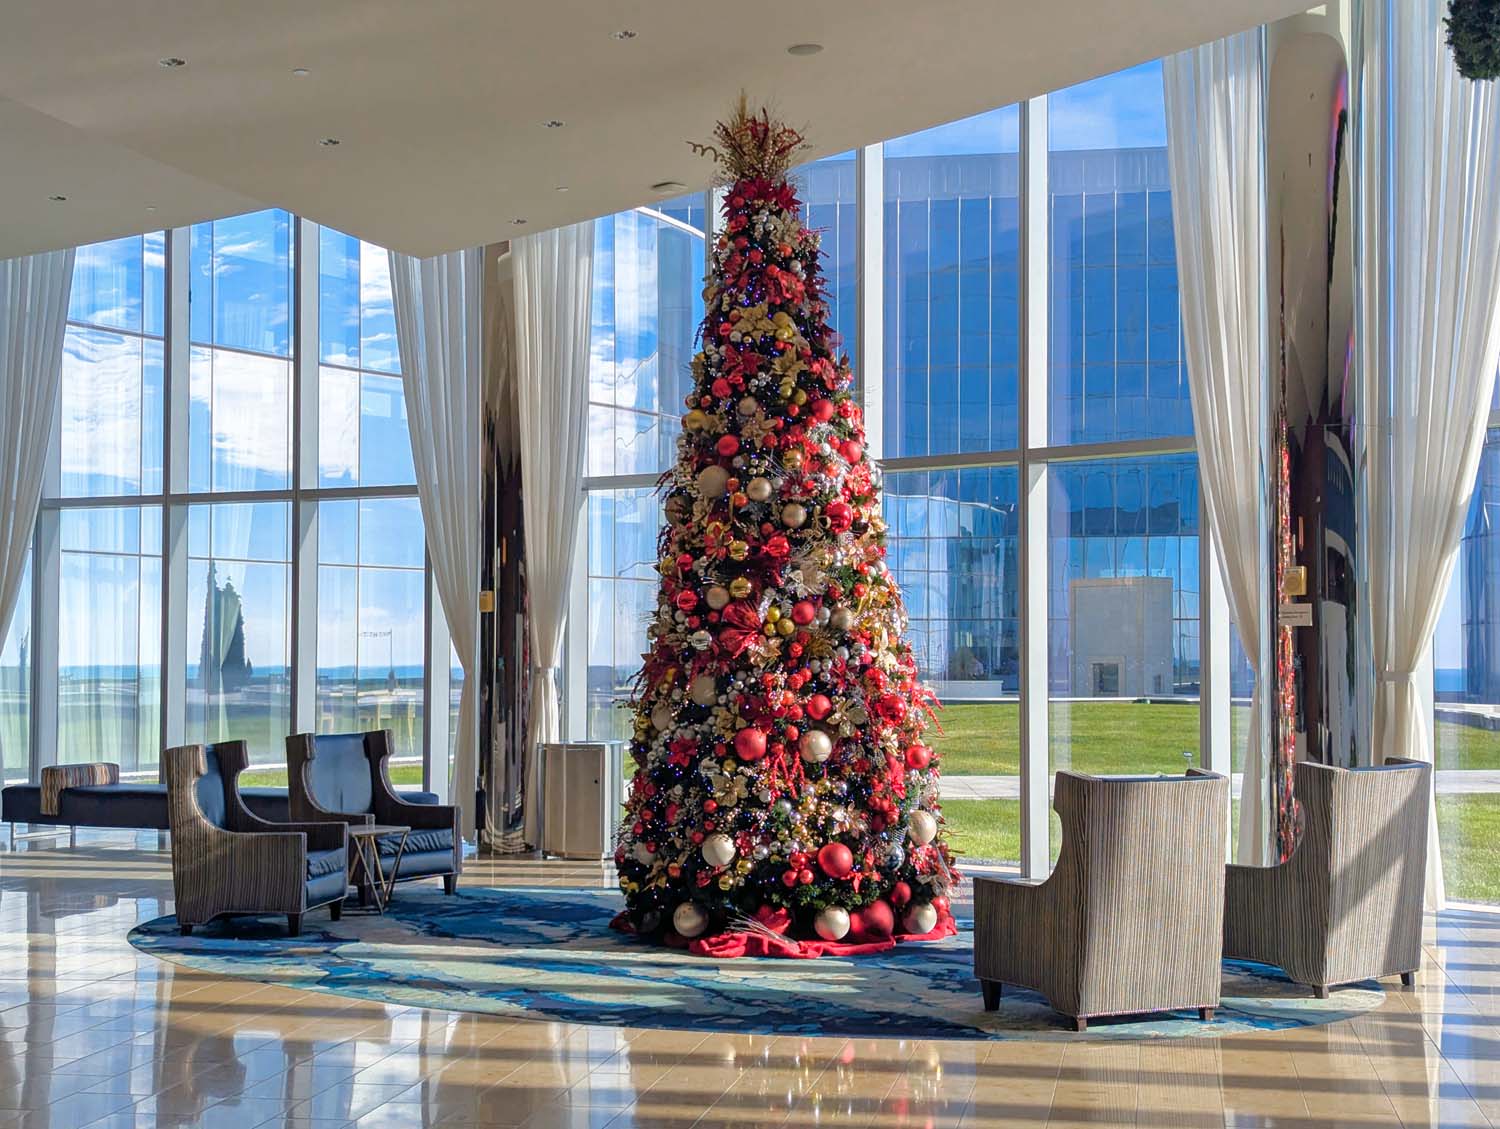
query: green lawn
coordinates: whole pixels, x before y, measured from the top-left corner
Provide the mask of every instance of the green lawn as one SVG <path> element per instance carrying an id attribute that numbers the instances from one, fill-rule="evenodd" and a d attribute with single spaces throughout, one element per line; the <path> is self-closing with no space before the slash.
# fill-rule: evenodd
<path id="1" fill-rule="evenodd" d="M 247 787 L 287 787 L 287 772 L 285 768 L 249 770 L 240 775 L 240 785 Z M 420 764 L 399 764 L 390 766 L 389 773 L 392 783 L 398 787 L 420 789 L 422 785 L 422 768 Z"/>

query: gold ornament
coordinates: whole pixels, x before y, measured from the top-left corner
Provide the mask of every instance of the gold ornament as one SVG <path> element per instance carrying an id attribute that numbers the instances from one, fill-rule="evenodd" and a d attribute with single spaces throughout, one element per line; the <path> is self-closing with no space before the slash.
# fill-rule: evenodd
<path id="1" fill-rule="evenodd" d="M 737 577 L 732 579 L 728 587 L 731 595 L 735 598 L 740 599 L 749 595 L 752 590 L 752 584 L 746 577 Z"/>

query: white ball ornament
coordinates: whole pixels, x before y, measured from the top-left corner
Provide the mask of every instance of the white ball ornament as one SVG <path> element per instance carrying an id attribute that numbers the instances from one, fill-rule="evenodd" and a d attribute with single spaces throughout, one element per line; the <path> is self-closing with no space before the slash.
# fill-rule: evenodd
<path id="1" fill-rule="evenodd" d="M 689 696 L 695 704 L 702 706 L 714 705 L 717 700 L 718 694 L 716 680 L 710 675 L 699 675 L 692 680 L 689 687 Z"/>
<path id="2" fill-rule="evenodd" d="M 705 467 L 698 473 L 696 481 L 699 494 L 703 497 L 712 499 L 720 497 L 726 492 L 729 476 L 728 472 L 724 467 L 712 464 Z"/>
<path id="3" fill-rule="evenodd" d="M 938 916 L 936 909 L 929 903 L 913 904 L 904 915 L 903 923 L 907 933 L 912 934 L 928 934 L 937 926 Z"/>
<path id="4" fill-rule="evenodd" d="M 792 502 L 785 505 L 781 512 L 781 521 L 786 528 L 793 529 L 801 528 L 807 520 L 807 512 L 805 507 L 799 503 Z"/>
<path id="5" fill-rule="evenodd" d="M 753 501 L 764 502 L 772 496 L 772 485 L 769 479 L 762 476 L 755 476 L 747 483 L 745 492 L 747 497 Z"/>
<path id="6" fill-rule="evenodd" d="M 667 705 L 663 704 L 657 706 L 652 712 L 650 718 L 652 726 L 658 731 L 664 731 L 671 727 L 673 720 L 672 710 Z"/>
<path id="7" fill-rule="evenodd" d="M 707 916 L 697 904 L 692 902 L 683 902 L 674 911 L 672 921 L 674 930 L 684 938 L 693 938 L 699 936 L 707 926 Z"/>
<path id="8" fill-rule="evenodd" d="M 838 906 L 827 906 L 819 912 L 814 923 L 814 928 L 819 937 L 827 941 L 838 941 L 848 934 L 850 927 L 850 918 L 847 911 Z"/>
<path id="9" fill-rule="evenodd" d="M 643 865 L 649 865 L 656 859 L 656 853 L 649 848 L 644 842 L 637 843 L 634 849 L 634 856 L 637 862 Z"/>
<path id="10" fill-rule="evenodd" d="M 833 750 L 833 742 L 829 735 L 822 730 L 812 729 L 802 735 L 799 743 L 801 759 L 810 763 L 822 763 L 829 759 Z"/>
<path id="11" fill-rule="evenodd" d="M 708 588 L 705 594 L 705 600 L 710 608 L 714 610 L 721 610 L 729 603 L 731 598 L 727 588 L 720 585 L 715 585 Z"/>
<path id="12" fill-rule="evenodd" d="M 911 812 L 908 818 L 908 832 L 913 842 L 919 845 L 926 845 L 934 840 L 937 833 L 937 821 L 931 813 L 921 809 L 917 809 Z"/>
<path id="13" fill-rule="evenodd" d="M 701 847 L 701 851 L 704 861 L 713 867 L 722 867 L 727 865 L 734 859 L 736 852 L 735 845 L 728 835 L 720 833 L 715 833 L 708 836 L 704 841 Z"/>
<path id="14" fill-rule="evenodd" d="M 829 622 L 830 626 L 838 631 L 844 632 L 849 630 L 854 621 L 852 612 L 846 607 L 838 607 L 830 613 Z"/>

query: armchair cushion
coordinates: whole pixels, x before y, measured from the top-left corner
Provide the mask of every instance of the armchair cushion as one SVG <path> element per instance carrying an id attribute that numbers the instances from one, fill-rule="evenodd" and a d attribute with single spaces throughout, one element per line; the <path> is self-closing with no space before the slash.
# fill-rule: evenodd
<path id="1" fill-rule="evenodd" d="M 365 752 L 364 735 L 360 733 L 318 735 L 315 744 L 315 753 L 306 766 L 306 781 L 311 800 L 324 811 L 339 813 L 367 813 L 373 810 L 373 793 L 371 768 Z"/>
<path id="2" fill-rule="evenodd" d="M 407 835 L 405 854 L 409 855 L 430 851 L 446 851 L 451 855 L 453 848 L 453 835 L 451 827 L 444 829 L 431 829 L 423 830 L 415 829 Z M 401 836 L 384 836 L 377 842 L 382 855 L 394 856 L 400 846 Z"/>
<path id="3" fill-rule="evenodd" d="M 326 874 L 346 872 L 346 855 L 343 847 L 323 850 L 310 850 L 307 854 L 307 875 L 310 880 Z"/>

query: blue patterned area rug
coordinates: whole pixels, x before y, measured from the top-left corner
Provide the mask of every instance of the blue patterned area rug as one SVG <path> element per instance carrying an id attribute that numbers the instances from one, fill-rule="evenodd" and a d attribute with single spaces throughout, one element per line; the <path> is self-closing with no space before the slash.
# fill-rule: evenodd
<path id="1" fill-rule="evenodd" d="M 136 927 L 128 938 L 136 947 L 171 962 L 215 974 L 387 1003 L 592 1024 L 749 1033 L 997 1040 L 1056 1038 L 1087 1040 L 1226 1036 L 1327 1024 L 1378 1008 L 1384 993 L 1375 981 L 1333 992 L 1329 1000 L 1319 1000 L 1269 967 L 1226 961 L 1222 1005 L 1214 1022 L 1201 1023 L 1194 1012 L 1091 1022 L 1087 1033 L 1074 1034 L 1038 994 L 1007 987 L 998 1012 L 985 1013 L 972 971 L 972 922 L 960 919 L 960 934 L 940 942 L 902 945 L 885 953 L 854 958 L 711 960 L 664 948 L 612 931 L 607 925 L 622 903 L 614 891 L 565 888 L 468 888 L 451 898 L 434 888 L 401 889 L 385 917 L 347 911 L 341 922 L 330 922 L 324 909 L 308 915 L 301 938 L 287 937 L 284 917 L 222 919 L 183 938 L 169 915 Z"/>

